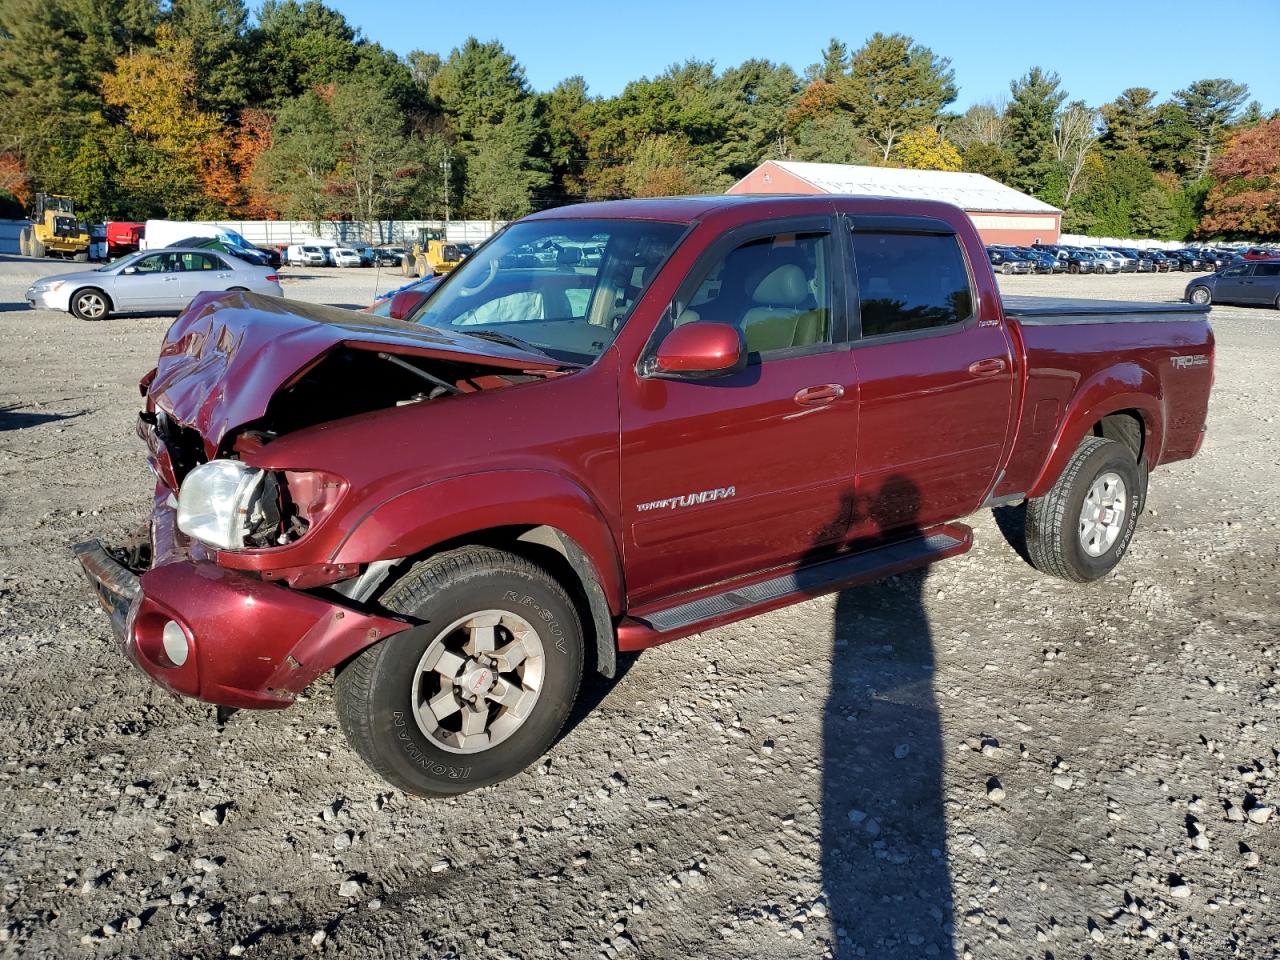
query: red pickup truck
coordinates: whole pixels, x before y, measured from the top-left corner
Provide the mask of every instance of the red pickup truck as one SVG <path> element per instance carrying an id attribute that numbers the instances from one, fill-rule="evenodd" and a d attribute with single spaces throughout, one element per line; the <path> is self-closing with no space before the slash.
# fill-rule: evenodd
<path id="1" fill-rule="evenodd" d="M 168 331 L 157 366 L 140 383 L 146 401 L 137 426 L 157 478 L 151 523 L 131 546 L 109 550 L 94 540 L 75 549 L 131 660 L 166 689 L 230 708 L 282 708 L 319 675 L 336 670 L 337 714 L 352 745 L 376 772 L 405 790 L 426 795 L 454 794 L 512 776 L 548 749 L 571 711 L 585 663 L 612 677 L 620 655 L 967 551 L 972 532 L 957 520 L 983 508 L 1025 501 L 1029 558 L 1042 571 L 1084 583 L 1107 574 L 1123 557 L 1142 509 L 1150 469 L 1198 452 L 1213 378 L 1213 339 L 1204 306 L 1000 298 L 982 243 L 963 211 L 937 202 L 835 197 L 701 197 L 585 204 L 536 214 L 504 228 L 432 291 L 398 294 L 390 320 L 238 292 L 200 296 Z"/>

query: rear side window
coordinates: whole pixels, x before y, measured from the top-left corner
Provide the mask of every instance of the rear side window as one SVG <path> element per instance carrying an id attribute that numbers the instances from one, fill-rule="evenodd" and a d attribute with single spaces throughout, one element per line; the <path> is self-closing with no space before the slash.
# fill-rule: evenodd
<path id="1" fill-rule="evenodd" d="M 973 301 L 968 274 L 957 237 L 953 235 L 866 232 L 855 230 L 852 235 L 860 305 L 861 329 L 863 338 L 926 330 L 960 323 L 971 315 Z"/>
<path id="2" fill-rule="evenodd" d="M 1258 277 L 1276 277 L 1280 276 L 1280 263 L 1262 263 L 1255 267 L 1254 275 Z"/>

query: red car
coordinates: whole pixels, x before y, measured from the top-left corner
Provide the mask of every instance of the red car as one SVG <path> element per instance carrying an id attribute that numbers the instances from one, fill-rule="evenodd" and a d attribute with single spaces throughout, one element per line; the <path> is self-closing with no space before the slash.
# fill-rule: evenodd
<path id="1" fill-rule="evenodd" d="M 1258 247 L 1252 247 L 1245 250 L 1241 255 L 1244 260 L 1264 260 L 1275 259 L 1277 256 L 1277 251 L 1273 249 Z"/>
<path id="2" fill-rule="evenodd" d="M 1122 558 L 1142 512 L 1149 470 L 1196 454 L 1204 435 L 1214 349 L 1206 308 L 1193 305 L 1001 299 L 980 240 L 963 211 L 937 202 L 836 197 L 702 197 L 589 204 L 539 213 L 508 226 L 430 293 L 401 293 L 388 319 L 242 294 L 202 296 L 169 329 L 157 367 L 141 381 L 146 404 L 137 425 L 158 480 L 149 528 L 132 548 L 110 551 L 95 541 L 75 548 L 131 659 L 168 690 L 229 707 L 284 708 L 319 675 L 336 670 L 336 709 L 349 741 L 374 770 L 408 792 L 445 796 L 495 782 L 524 769 L 551 744 L 572 708 L 585 664 L 612 676 L 619 655 L 968 551 L 972 532 L 958 520 L 979 509 L 1025 501 L 1030 560 L 1044 572 L 1081 582 L 1105 576 Z"/>

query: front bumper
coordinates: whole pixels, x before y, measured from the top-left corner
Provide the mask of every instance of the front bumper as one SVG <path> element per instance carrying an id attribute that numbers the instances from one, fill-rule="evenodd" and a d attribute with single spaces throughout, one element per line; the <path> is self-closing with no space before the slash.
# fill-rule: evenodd
<path id="1" fill-rule="evenodd" d="M 140 574 L 129 569 L 96 540 L 72 547 L 97 598 L 109 616 L 113 633 L 129 659 L 152 679 L 171 692 L 225 706 L 245 708 L 278 708 L 288 706 L 312 680 L 343 662 L 368 645 L 412 626 L 406 621 L 368 614 L 305 592 L 226 569 L 210 561 L 193 557 L 187 550 L 187 539 L 177 532 L 173 507 L 158 493 L 149 532 L 154 565 Z M 162 632 L 170 621 L 178 623 L 187 641 L 187 657 L 179 665 L 165 651 Z"/>
<path id="2" fill-rule="evenodd" d="M 24 296 L 29 307 L 35 309 L 45 309 L 66 312 L 69 308 L 69 294 L 61 291 L 51 291 L 47 288 L 39 288 L 32 286 L 26 292 Z"/>

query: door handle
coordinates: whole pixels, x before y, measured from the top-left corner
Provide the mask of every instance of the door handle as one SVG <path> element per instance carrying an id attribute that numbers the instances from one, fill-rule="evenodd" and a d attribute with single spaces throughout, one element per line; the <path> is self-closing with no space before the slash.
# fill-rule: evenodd
<path id="1" fill-rule="evenodd" d="M 798 403 L 804 405 L 820 405 L 829 403 L 843 396 L 845 390 L 840 384 L 829 383 L 803 388 L 795 393 L 794 400 Z"/>
<path id="2" fill-rule="evenodd" d="M 1004 359 L 1000 358 L 988 358 L 971 364 L 968 369 L 971 374 L 982 377 L 992 376 L 1004 371 L 1006 366 Z"/>

